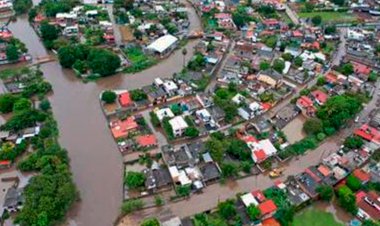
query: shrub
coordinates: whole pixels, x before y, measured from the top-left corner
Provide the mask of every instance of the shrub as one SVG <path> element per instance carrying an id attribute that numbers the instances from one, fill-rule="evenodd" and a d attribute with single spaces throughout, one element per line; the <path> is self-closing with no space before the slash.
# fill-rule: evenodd
<path id="1" fill-rule="evenodd" d="M 108 104 L 114 103 L 116 100 L 117 96 L 115 92 L 107 90 L 108 91 L 105 91 L 102 93 L 101 100 Z"/>
<path id="2" fill-rule="evenodd" d="M 133 200 L 128 200 L 124 202 L 123 203 L 121 209 L 123 214 L 128 214 L 140 209 L 142 209 L 144 206 L 145 205 L 143 201 L 139 199 L 135 199 Z"/>

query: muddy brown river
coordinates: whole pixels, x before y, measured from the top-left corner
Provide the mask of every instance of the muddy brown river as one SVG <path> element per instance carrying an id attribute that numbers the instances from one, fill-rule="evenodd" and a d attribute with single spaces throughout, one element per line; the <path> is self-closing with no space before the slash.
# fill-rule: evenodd
<path id="1" fill-rule="evenodd" d="M 85 84 L 77 78 L 68 70 L 63 70 L 57 62 L 51 62 L 40 66 L 47 80 L 53 85 L 54 94 L 50 97 L 55 117 L 58 121 L 60 132 L 60 142 L 68 151 L 71 161 L 71 166 L 75 181 L 80 191 L 81 201 L 70 214 L 69 221 L 70 225 L 93 226 L 111 226 L 119 213 L 119 209 L 122 202 L 122 157 L 108 129 L 107 124 L 99 105 L 98 98 L 100 92 L 105 89 L 121 88 L 134 89 L 151 83 L 155 77 L 169 77 L 182 68 L 182 57 L 181 50 L 178 50 L 167 59 L 155 66 L 140 73 L 129 75 L 116 75 Z M 26 17 L 20 17 L 9 25 L 14 35 L 25 43 L 30 53 L 34 58 L 46 56 L 48 54 L 37 35 L 30 26 Z M 190 10 L 191 29 L 200 29 L 200 22 L 194 11 Z M 191 57 L 196 41 L 190 41 L 186 47 L 188 51 L 187 58 Z"/>

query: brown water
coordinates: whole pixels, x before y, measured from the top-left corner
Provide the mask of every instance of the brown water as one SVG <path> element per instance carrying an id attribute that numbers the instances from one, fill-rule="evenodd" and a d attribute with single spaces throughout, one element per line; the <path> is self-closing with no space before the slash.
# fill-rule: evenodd
<path id="1" fill-rule="evenodd" d="M 107 124 L 99 105 L 98 99 L 99 93 L 104 89 L 121 88 L 134 89 L 151 83 L 155 77 L 169 77 L 182 68 L 182 55 L 180 50 L 173 53 L 170 57 L 154 67 L 143 72 L 131 75 L 118 75 L 102 79 L 92 83 L 85 84 L 74 76 L 70 71 L 63 70 L 57 62 L 41 65 L 41 69 L 46 77 L 53 86 L 54 94 L 50 98 L 55 116 L 58 122 L 61 136 L 60 137 L 61 144 L 68 150 L 75 181 L 80 191 L 81 201 L 71 216 L 74 220 L 69 223 L 86 226 L 105 226 L 112 225 L 118 214 L 122 199 L 122 175 L 123 169 L 122 158 L 108 129 Z M 47 53 L 35 32 L 29 25 L 26 17 L 22 17 L 9 25 L 14 35 L 25 43 L 30 53 L 34 58 L 46 56 Z M 193 29 L 200 28 L 200 22 L 192 10 L 190 18 Z M 192 55 L 195 40 L 187 44 L 188 58 Z"/>

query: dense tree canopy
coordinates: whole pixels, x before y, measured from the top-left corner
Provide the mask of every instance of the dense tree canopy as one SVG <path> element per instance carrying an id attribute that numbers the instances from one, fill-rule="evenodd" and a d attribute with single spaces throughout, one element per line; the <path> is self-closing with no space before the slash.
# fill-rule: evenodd
<path id="1" fill-rule="evenodd" d="M 230 219 L 236 215 L 236 209 L 233 200 L 227 200 L 223 202 L 220 202 L 217 207 L 218 213 L 225 219 Z"/>
<path id="2" fill-rule="evenodd" d="M 119 57 L 115 54 L 107 50 L 103 49 L 93 48 L 92 50 L 91 48 L 87 61 L 88 59 L 88 64 L 93 73 L 97 73 L 101 75 L 102 76 L 106 76 L 110 75 L 115 74 L 116 70 L 120 67 L 121 63 L 121 61 Z"/>
<path id="3" fill-rule="evenodd" d="M 327 185 L 319 185 L 321 186 L 317 187 L 316 191 L 317 191 L 321 199 L 327 201 L 331 201 L 331 199 L 332 199 L 334 195 L 334 191 L 332 187 Z"/>
<path id="4" fill-rule="evenodd" d="M 338 190 L 337 194 L 338 198 L 339 205 L 344 209 L 354 215 L 356 215 L 358 209 L 356 205 L 356 199 L 355 195 L 349 187 L 345 186 L 341 186 Z"/>
<path id="5" fill-rule="evenodd" d="M 128 187 L 128 188 L 133 189 L 139 188 L 144 186 L 144 183 L 146 178 L 144 174 L 145 173 L 137 172 L 129 171 L 128 173 L 127 171 L 125 178 L 125 182 Z"/>
<path id="6" fill-rule="evenodd" d="M 345 124 L 347 120 L 353 117 L 360 111 L 362 107 L 362 103 L 359 97 L 354 95 L 348 94 L 338 96 L 334 96 L 328 99 L 326 103 L 318 109 L 317 114 L 318 118 L 322 120 L 324 128 L 332 127 L 336 130 L 340 129 Z"/>
<path id="7" fill-rule="evenodd" d="M 314 118 L 310 118 L 305 122 L 303 126 L 303 130 L 308 134 L 311 135 L 315 135 L 323 131 L 323 128 L 322 121 L 318 119 Z"/>
<path id="8" fill-rule="evenodd" d="M 18 49 L 15 45 L 11 44 L 9 44 L 6 48 L 6 54 L 7 60 L 13 62 L 11 61 L 15 61 L 19 60 L 20 57 L 20 53 Z"/>

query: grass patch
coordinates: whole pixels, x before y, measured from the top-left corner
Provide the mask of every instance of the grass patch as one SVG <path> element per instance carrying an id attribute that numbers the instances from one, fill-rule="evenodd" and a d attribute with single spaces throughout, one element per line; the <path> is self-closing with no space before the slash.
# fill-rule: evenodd
<path id="1" fill-rule="evenodd" d="M 124 50 L 125 54 L 126 54 L 128 59 L 131 64 L 131 65 L 127 67 L 124 71 L 127 73 L 134 73 L 139 72 L 148 68 L 156 64 L 157 63 L 157 59 L 144 53 L 141 48 L 137 47 L 129 47 Z"/>
<path id="2" fill-rule="evenodd" d="M 335 220 L 333 215 L 330 213 L 315 209 L 310 209 L 303 212 L 300 214 L 295 216 L 294 221 L 294 226 L 327 226 L 325 225 L 332 226 L 345 226 Z"/>
<path id="3" fill-rule="evenodd" d="M 322 17 L 322 22 L 324 23 L 328 22 L 329 23 L 348 23 L 355 22 L 357 19 L 355 15 L 350 14 L 346 12 L 335 12 L 331 11 L 333 12 L 304 12 L 298 13 L 298 16 L 301 18 L 313 18 L 313 17 L 318 15 Z"/>

